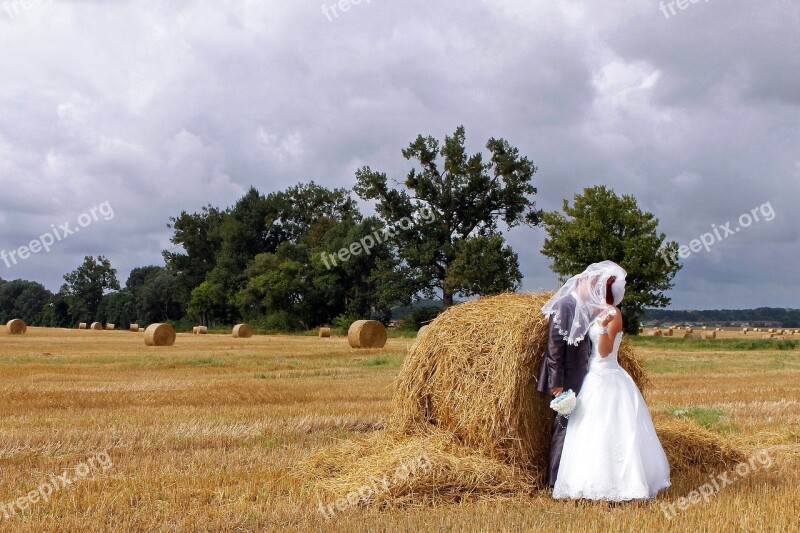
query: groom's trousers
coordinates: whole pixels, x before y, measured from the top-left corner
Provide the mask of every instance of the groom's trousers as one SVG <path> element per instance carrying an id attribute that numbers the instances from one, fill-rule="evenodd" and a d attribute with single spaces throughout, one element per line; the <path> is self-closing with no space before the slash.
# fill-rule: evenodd
<path id="1" fill-rule="evenodd" d="M 587 337 L 577 345 L 569 345 L 558 332 L 557 326 L 551 318 L 549 326 L 547 350 L 543 359 L 538 378 L 537 391 L 548 395 L 553 388 L 571 389 L 578 394 L 586 374 L 589 356 L 591 352 L 591 344 Z M 568 420 L 558 414 L 553 420 L 548 465 L 548 472 L 547 481 L 549 486 L 553 487 L 557 477 Z"/>

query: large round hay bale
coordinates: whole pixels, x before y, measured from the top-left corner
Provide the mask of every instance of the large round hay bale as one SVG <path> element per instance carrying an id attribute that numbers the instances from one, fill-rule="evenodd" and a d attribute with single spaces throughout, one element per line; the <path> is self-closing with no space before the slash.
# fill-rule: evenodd
<path id="1" fill-rule="evenodd" d="M 716 339 L 716 331 L 705 332 L 705 339 L 710 340 L 712 339 Z"/>
<path id="2" fill-rule="evenodd" d="M 540 482 L 544 480 L 553 414 L 549 407 L 549 398 L 536 391 L 536 380 L 547 342 L 548 319 L 538 311 L 550 296 L 546 294 L 504 294 L 455 305 L 441 313 L 411 347 L 398 376 L 390 427 L 403 434 L 423 433 L 434 427 L 451 432 L 460 442 L 493 458 L 516 465 Z M 647 382 L 644 368 L 625 338 L 619 352 L 619 362 L 643 390 Z"/>
<path id="3" fill-rule="evenodd" d="M 137 324 L 130 324 L 129 329 L 132 332 L 138 332 L 139 330 L 139 325 Z"/>
<path id="4" fill-rule="evenodd" d="M 421 336 L 429 327 L 428 325 L 425 325 L 421 327 L 420 328 L 417 332 L 417 338 L 420 338 Z"/>
<path id="5" fill-rule="evenodd" d="M 660 330 L 657 329 L 653 331 L 650 336 L 657 337 L 661 337 L 663 336 L 663 332 Z"/>
<path id="6" fill-rule="evenodd" d="M 88 326 L 87 327 L 87 323 L 85 323 L 81 322 L 80 324 L 79 322 L 78 329 L 81 330 L 86 330 Z"/>
<path id="7" fill-rule="evenodd" d="M 103 328 L 102 323 L 98 322 L 93 322 L 90 327 L 91 330 L 96 330 L 96 331 L 104 329 Z"/>
<path id="8" fill-rule="evenodd" d="M 684 335 L 683 339 L 694 340 L 701 340 L 702 338 L 702 334 L 698 333 L 689 332 L 687 331 Z"/>
<path id="9" fill-rule="evenodd" d="M 251 338 L 253 334 L 253 331 L 251 326 L 247 324 L 236 324 L 233 329 L 232 334 L 234 338 Z"/>
<path id="10" fill-rule="evenodd" d="M 206 326 L 196 326 L 195 331 L 196 329 L 195 333 L 199 335 L 203 335 L 208 334 L 208 327 Z"/>
<path id="11" fill-rule="evenodd" d="M 19 319 L 13 319 L 7 322 L 6 327 L 7 333 L 13 335 L 22 335 L 26 333 L 27 329 L 27 325 L 23 320 Z"/>
<path id="12" fill-rule="evenodd" d="M 348 332 L 348 343 L 353 348 L 383 348 L 387 340 L 387 333 L 385 327 L 381 322 L 373 320 L 357 320 L 351 325 Z"/>
<path id="13" fill-rule="evenodd" d="M 550 398 L 535 391 L 536 380 L 547 342 L 548 320 L 538 311 L 550 295 L 507 294 L 459 304 L 443 312 L 413 343 L 396 380 L 391 412 L 385 431 L 342 441 L 296 463 L 296 474 L 317 479 L 316 486 L 333 498 L 359 490 L 365 479 L 390 478 L 401 464 L 417 464 L 423 453 L 429 467 L 362 503 L 389 507 L 413 504 L 457 503 L 473 497 L 531 493 L 532 489 L 543 488 L 553 415 L 549 407 Z M 665 423 L 655 418 L 655 427 L 674 472 L 722 471 L 728 463 L 742 461 L 742 455 L 722 444 L 719 438 L 690 421 L 670 419 Z M 643 391 L 648 383 L 646 371 L 625 337 L 619 351 L 619 362 Z"/>
<path id="14" fill-rule="evenodd" d="M 673 328 L 669 328 L 662 334 L 666 337 L 672 337 L 674 334 L 674 330 Z"/>
<path id="15" fill-rule="evenodd" d="M 107 323 L 106 326 L 105 330 L 115 330 L 115 324 L 111 323 Z"/>
<path id="16" fill-rule="evenodd" d="M 329 327 L 321 327 L 319 330 L 319 337 L 322 338 L 330 338 L 331 336 L 331 328 Z"/>
<path id="17" fill-rule="evenodd" d="M 693 328 L 691 327 L 687 327 L 686 330 L 687 333 L 691 333 L 693 332 Z"/>
<path id="18" fill-rule="evenodd" d="M 145 344 L 148 346 L 171 346 L 174 344 L 176 337 L 176 333 L 174 329 L 171 325 L 162 323 L 156 323 L 148 326 L 145 331 Z"/>

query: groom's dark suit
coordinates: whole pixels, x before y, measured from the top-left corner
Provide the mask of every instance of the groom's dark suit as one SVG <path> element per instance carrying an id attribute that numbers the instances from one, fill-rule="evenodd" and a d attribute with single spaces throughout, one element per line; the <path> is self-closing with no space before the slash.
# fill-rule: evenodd
<path id="1" fill-rule="evenodd" d="M 542 362 L 538 378 L 537 391 L 552 396 L 551 389 L 556 388 L 571 389 L 578 394 L 587 371 L 588 362 L 591 352 L 591 344 L 587 335 L 577 346 L 568 344 L 559 331 L 553 317 L 558 317 L 562 329 L 569 331 L 575 311 L 576 297 L 573 292 L 573 298 L 564 298 L 560 308 L 549 318 L 548 341 L 545 357 Z M 557 477 L 568 419 L 557 414 L 553 421 L 548 466 L 548 484 L 553 487 Z"/>

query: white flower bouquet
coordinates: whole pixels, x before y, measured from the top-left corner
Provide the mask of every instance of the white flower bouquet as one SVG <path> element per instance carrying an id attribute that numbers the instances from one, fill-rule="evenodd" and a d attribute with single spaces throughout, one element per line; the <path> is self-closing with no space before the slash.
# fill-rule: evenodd
<path id="1" fill-rule="evenodd" d="M 569 390 L 564 391 L 551 401 L 550 408 L 566 418 L 568 418 L 575 410 L 577 403 L 577 398 L 574 392 L 570 388 Z"/>

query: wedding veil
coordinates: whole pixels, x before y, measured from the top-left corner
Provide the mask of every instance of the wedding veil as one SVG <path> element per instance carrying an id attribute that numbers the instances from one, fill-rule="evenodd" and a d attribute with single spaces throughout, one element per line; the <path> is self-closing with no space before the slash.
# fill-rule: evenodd
<path id="1" fill-rule="evenodd" d="M 584 272 L 570 278 L 540 310 L 546 316 L 552 316 L 560 334 L 568 344 L 577 345 L 582 341 L 593 321 L 606 313 L 615 314 L 615 310 L 606 303 L 606 282 L 612 276 L 617 277 L 611 286 L 615 306 L 621 302 L 625 294 L 626 271 L 614 262 L 607 260 L 589 265 Z M 574 303 L 574 314 L 570 313 Z"/>

